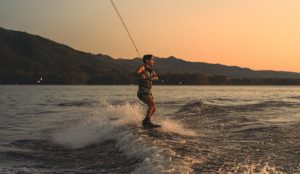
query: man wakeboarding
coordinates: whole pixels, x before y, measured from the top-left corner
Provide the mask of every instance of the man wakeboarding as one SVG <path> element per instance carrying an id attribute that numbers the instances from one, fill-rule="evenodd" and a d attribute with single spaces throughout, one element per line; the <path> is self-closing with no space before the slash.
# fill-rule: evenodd
<path id="1" fill-rule="evenodd" d="M 157 80 L 158 80 L 158 76 L 157 75 L 153 70 L 152 68 L 154 64 L 154 59 L 153 55 L 148 54 L 143 56 L 143 61 L 144 65 L 140 66 L 135 72 L 139 79 L 137 97 L 148 106 L 147 112 L 145 118 L 142 122 L 142 126 L 146 129 L 151 128 L 158 128 L 162 126 L 155 124 L 151 123 L 151 118 L 156 110 L 154 102 L 154 99 L 151 92 L 152 85 L 152 81 Z"/>

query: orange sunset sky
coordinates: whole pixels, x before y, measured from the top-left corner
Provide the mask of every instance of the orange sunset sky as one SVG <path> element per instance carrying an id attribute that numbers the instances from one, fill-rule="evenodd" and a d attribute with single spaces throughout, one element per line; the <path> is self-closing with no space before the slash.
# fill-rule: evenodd
<path id="1" fill-rule="evenodd" d="M 190 61 L 225 64 L 246 67 L 256 70 L 278 70 L 300 72 L 300 0 L 114 0 L 134 39 L 141 54 L 151 53 L 159 57 L 166 57 L 173 56 Z M 109 0 L 0 0 L 0 27 L 36 34 L 70 46 L 75 49 L 87 52 L 107 54 L 115 58 L 133 58 L 137 55 L 128 37 Z"/>

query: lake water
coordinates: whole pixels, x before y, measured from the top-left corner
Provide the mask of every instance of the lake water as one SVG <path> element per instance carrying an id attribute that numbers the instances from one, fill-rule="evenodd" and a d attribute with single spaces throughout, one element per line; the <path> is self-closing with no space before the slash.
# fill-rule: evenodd
<path id="1" fill-rule="evenodd" d="M 42 86 L 2 85 L 0 89 L 0 173 L 127 173 L 263 173 L 300 173 L 300 87 L 244 86 L 153 86 L 153 93 L 157 109 L 153 118 L 155 123 L 162 123 L 162 130 L 145 130 L 141 128 L 141 121 L 144 117 L 146 108 L 136 97 L 137 86 Z"/>

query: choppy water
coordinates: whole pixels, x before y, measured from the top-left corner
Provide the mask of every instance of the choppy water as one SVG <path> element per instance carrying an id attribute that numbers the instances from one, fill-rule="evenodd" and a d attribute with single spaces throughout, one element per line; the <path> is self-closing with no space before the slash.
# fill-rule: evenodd
<path id="1" fill-rule="evenodd" d="M 0 86 L 0 173 L 127 173 L 294 173 L 300 173 L 300 87 L 269 87 L 207 86 L 154 86 L 153 92 L 157 107 L 157 111 L 154 122 L 161 123 L 163 127 L 161 131 L 147 131 L 140 128 L 140 122 L 143 118 L 146 107 L 139 102 L 136 96 L 136 86 Z"/>

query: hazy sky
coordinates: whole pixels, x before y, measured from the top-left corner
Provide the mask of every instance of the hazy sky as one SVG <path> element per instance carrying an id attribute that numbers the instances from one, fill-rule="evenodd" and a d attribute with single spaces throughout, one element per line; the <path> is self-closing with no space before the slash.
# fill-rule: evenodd
<path id="1" fill-rule="evenodd" d="M 141 54 L 151 53 L 160 57 L 166 57 L 173 56 L 187 60 L 247 67 L 258 70 L 265 69 L 292 71 L 300 72 L 300 0 L 114 0 L 132 35 Z M 137 55 L 130 41 L 109 0 L 0 0 L 0 26 L 5 28 L 33 33 L 70 46 L 81 51 L 106 54 L 116 58 L 133 58 Z"/>

